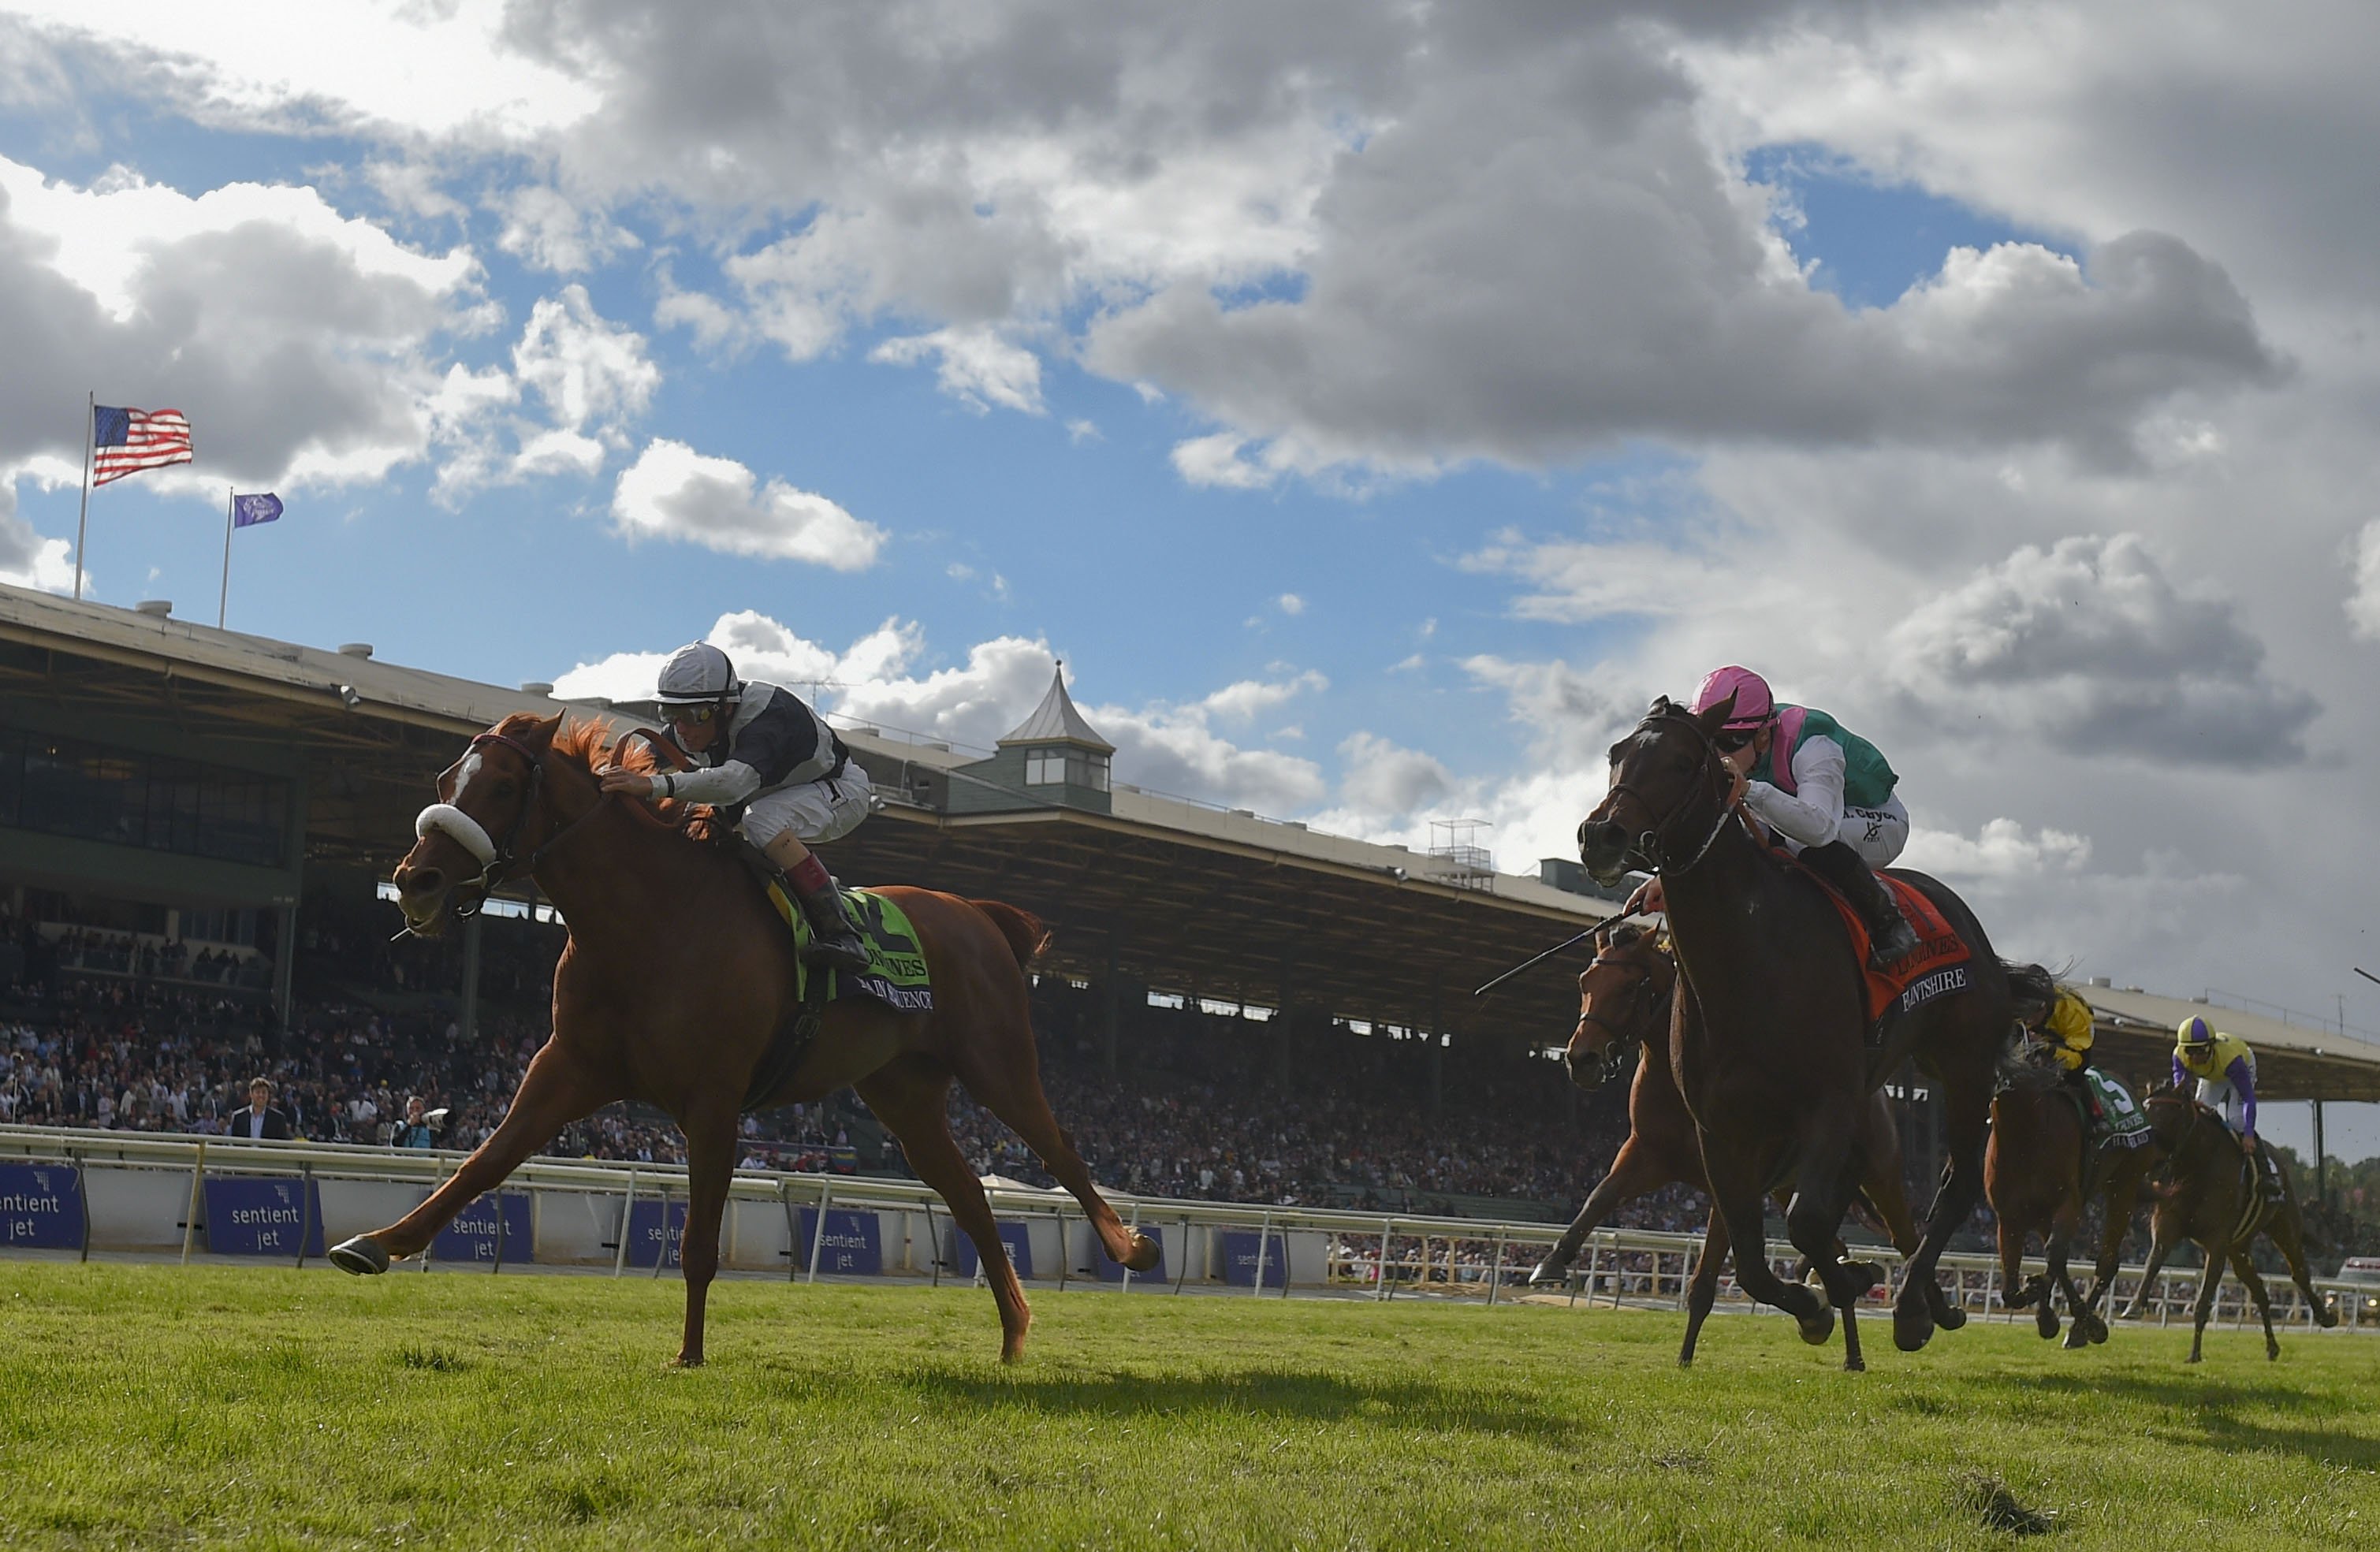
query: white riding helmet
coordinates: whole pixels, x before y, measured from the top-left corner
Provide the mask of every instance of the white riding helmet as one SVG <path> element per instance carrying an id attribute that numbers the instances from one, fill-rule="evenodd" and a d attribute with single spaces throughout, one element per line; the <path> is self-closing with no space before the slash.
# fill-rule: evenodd
<path id="1" fill-rule="evenodd" d="M 655 698 L 662 706 L 700 704 L 738 697 L 744 685 L 735 677 L 732 661 L 722 650 L 706 642 L 692 642 L 673 653 L 660 672 Z"/>

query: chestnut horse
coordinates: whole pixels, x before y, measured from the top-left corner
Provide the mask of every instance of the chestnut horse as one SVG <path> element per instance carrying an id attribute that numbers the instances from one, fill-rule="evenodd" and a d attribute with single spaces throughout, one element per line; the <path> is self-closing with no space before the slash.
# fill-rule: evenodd
<path id="1" fill-rule="evenodd" d="M 1677 1087 L 1670 1047 L 1670 1015 L 1676 976 L 1674 962 L 1648 930 L 1622 923 L 1597 934 L 1597 955 L 1579 978 L 1582 1012 L 1563 1055 L 1566 1071 L 1579 1086 L 1592 1093 L 1617 1073 L 1631 1051 L 1642 1051 L 1629 1094 L 1630 1134 L 1569 1229 L 1530 1276 L 1533 1286 L 1560 1281 L 1568 1276 L 1588 1234 L 1620 1206 L 1666 1184 L 1682 1183 L 1707 1192 L 1692 1118 Z M 1878 1092 L 1867 1110 L 1865 1138 L 1870 1168 L 1862 1188 L 1865 1202 L 1902 1255 L 1912 1255 L 1920 1242 L 1903 1189 L 1898 1130 L 1887 1098 Z M 1711 1297 L 1728 1246 L 1722 1228 L 1711 1262 Z"/>
<path id="2" fill-rule="evenodd" d="M 2060 1329 L 2052 1295 L 2062 1291 L 2074 1322 L 2064 1344 L 2069 1350 L 2107 1340 L 2108 1328 L 2095 1308 L 2115 1268 L 2143 1179 L 2160 1154 L 2154 1142 L 2125 1148 L 2107 1142 L 2089 1152 L 2080 1110 L 2057 1073 L 2031 1062 L 2011 1062 L 2004 1070 L 2002 1083 L 1992 1102 L 1990 1137 L 1985 1158 L 1985 1195 L 1995 1216 L 2002 1274 L 2001 1302 L 2011 1309 L 2033 1307 L 2040 1337 L 2053 1339 Z M 2069 1252 L 2087 1205 L 2095 1195 L 2105 1202 L 2099 1276 L 2087 1295 L 2078 1291 L 2069 1270 Z M 2022 1278 L 2022 1253 L 2032 1236 L 2042 1240 L 2046 1272 L 2029 1280 Z"/>
<path id="3" fill-rule="evenodd" d="M 454 1217 L 567 1124 L 611 1102 L 639 1098 L 675 1119 L 686 1139 L 689 1197 L 679 1253 L 686 1293 L 681 1365 L 703 1362 L 705 1316 L 742 1111 L 816 1100 L 853 1085 L 973 1242 L 1002 1318 L 1003 1361 L 1019 1357 L 1032 1318 L 979 1182 L 948 1131 L 945 1097 L 953 1077 L 1026 1141 L 1082 1205 L 1108 1255 L 1138 1271 L 1155 1265 L 1159 1245 L 1126 1227 L 1098 1192 L 1070 1138 L 1052 1117 L 1039 1082 L 1024 968 L 1048 937 L 1037 918 L 1010 905 L 900 887 L 881 891 L 908 914 L 931 977 L 933 1011 L 904 1013 L 865 998 L 832 1002 L 808 1051 L 762 1094 L 749 1095 L 781 1026 L 796 1010 L 796 964 L 792 937 L 747 868 L 723 847 L 695 842 L 640 803 L 612 800 L 599 791 L 596 772 L 613 761 L 650 768 L 650 751 L 605 745 L 601 727 L 515 714 L 477 737 L 437 783 L 441 801 L 417 821 L 418 841 L 394 875 L 406 919 L 415 932 L 434 936 L 458 907 L 471 911 L 507 876 L 529 876 L 562 913 L 570 932 L 554 974 L 552 1035 L 534 1057 L 501 1125 L 419 1207 L 394 1224 L 343 1243 L 329 1257 L 346 1271 L 373 1274 L 422 1251 Z"/>
<path id="4" fill-rule="evenodd" d="M 1937 1258 L 1979 1196 L 1985 1127 L 1996 1071 L 2017 1018 L 2011 979 L 1980 925 L 1952 892 L 1923 875 L 1900 873 L 1927 894 L 1969 947 L 1973 986 L 1900 1016 L 1879 1049 L 1868 1048 L 1865 992 L 1858 956 L 1838 910 L 1815 879 L 1774 857 L 1729 803 L 1733 780 L 1713 739 L 1732 710 L 1732 698 L 1698 716 L 1663 697 L 1610 752 L 1610 787 L 1579 829 L 1582 865 L 1606 885 L 1638 866 L 1659 873 L 1682 980 L 1671 1030 L 1676 1078 L 1695 1129 L 1714 1204 L 1713 1223 L 1739 1245 L 1763 1243 L 1765 1195 L 1781 1182 L 1795 1182 L 1787 1236 L 1818 1270 L 1828 1300 L 1778 1278 L 1763 1257 L 1739 1257 L 1736 1278 L 1747 1294 L 1793 1315 L 1806 1341 L 1824 1344 L 1842 1314 L 1847 1369 L 1863 1367 L 1853 1311 L 1868 1284 L 1830 1253 L 1854 1189 L 1870 1169 L 1863 1124 L 1872 1089 L 1909 1057 L 1933 1077 L 1942 1091 L 1949 1168 L 1894 1308 L 1895 1341 L 1904 1352 L 1923 1348 L 1936 1328 L 1963 1322 L 1937 1280 Z"/>
<path id="5" fill-rule="evenodd" d="M 2169 1157 L 2171 1182 L 2161 1191 L 2151 1216 L 2152 1245 L 2140 1285 L 2123 1318 L 2140 1317 L 2148 1292 L 2169 1253 L 2185 1238 L 2199 1246 L 2204 1261 L 2188 1364 L 2201 1362 L 2204 1330 L 2212 1313 L 2226 1260 L 2254 1299 L 2262 1320 L 2268 1360 L 2279 1357 L 2269 1295 L 2251 1255 L 2254 1239 L 2262 1233 L 2280 1251 L 2317 1324 L 2327 1329 L 2338 1321 L 2314 1291 L 2303 1248 L 2301 1217 L 2288 1170 L 2277 1170 L 2281 1198 L 2255 1211 L 2253 1170 L 2220 1114 L 2192 1097 L 2168 1091 L 2143 1102 L 2154 1134 Z"/>

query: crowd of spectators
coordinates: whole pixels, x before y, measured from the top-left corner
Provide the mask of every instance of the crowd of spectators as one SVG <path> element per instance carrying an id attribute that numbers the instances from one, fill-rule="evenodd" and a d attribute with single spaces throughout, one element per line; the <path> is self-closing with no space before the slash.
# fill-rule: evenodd
<path id="1" fill-rule="evenodd" d="M 81 926 L 0 921 L 0 940 L 32 945 L 0 971 L 0 1122 L 202 1133 L 220 1131 L 259 1075 L 272 1079 L 300 1138 L 385 1145 L 414 1097 L 433 1114 L 438 1146 L 468 1149 L 492 1133 L 548 1030 L 552 968 L 565 935 L 559 925 L 492 918 L 483 926 L 478 1031 L 467 1038 L 453 994 L 462 976 L 462 949 L 452 940 L 388 941 L 387 908 L 369 900 L 339 906 L 310 900 L 298 917 L 298 1007 L 285 1030 L 249 976 L 214 988 L 169 972 L 206 964 L 213 951 Z M 1482 1039 L 1433 1051 L 1428 1038 L 1304 1015 L 1280 1020 L 1191 1007 L 1132 1009 L 1111 1072 L 1089 990 L 1044 977 L 1033 999 L 1045 1091 L 1098 1180 L 1116 1189 L 1167 1197 L 1482 1216 L 1566 1217 L 1606 1167 L 1627 1133 L 1624 1084 L 1584 1096 L 1551 1063 L 1512 1042 Z M 742 1160 L 747 1167 L 905 1172 L 898 1147 L 850 1094 L 746 1119 Z M 557 1157 L 683 1162 L 683 1139 L 662 1113 L 615 1105 L 567 1129 L 544 1150 Z M 953 1086 L 952 1130 L 976 1170 L 1047 1186 L 1052 1180 L 1014 1133 Z M 1673 1185 L 1624 1206 L 1610 1221 L 1620 1227 L 1699 1231 L 1707 1209 L 1700 1193 Z"/>

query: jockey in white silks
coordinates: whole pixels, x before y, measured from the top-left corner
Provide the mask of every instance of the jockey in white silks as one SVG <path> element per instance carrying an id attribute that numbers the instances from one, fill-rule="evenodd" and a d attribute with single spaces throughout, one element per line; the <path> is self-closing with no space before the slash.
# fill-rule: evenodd
<path id="1" fill-rule="evenodd" d="M 855 829 L 872 811 L 872 782 L 836 734 L 812 708 L 782 685 L 736 680 L 730 658 L 717 647 L 698 641 L 677 649 L 662 669 L 655 696 L 668 721 L 667 739 L 694 763 L 694 770 L 648 774 L 616 768 L 602 775 L 603 789 L 652 802 L 672 799 L 742 811 L 737 829 L 762 853 L 802 911 L 814 934 L 805 956 L 811 963 L 855 972 L 867 970 L 870 960 L 832 878 L 808 847 L 838 839 Z"/>

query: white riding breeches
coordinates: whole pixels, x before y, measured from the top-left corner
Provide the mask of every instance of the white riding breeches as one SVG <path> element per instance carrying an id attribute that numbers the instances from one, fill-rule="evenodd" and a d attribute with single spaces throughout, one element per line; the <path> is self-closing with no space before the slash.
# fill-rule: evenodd
<path id="1" fill-rule="evenodd" d="M 1898 794 L 1892 794 L 1880 806 L 1870 808 L 1846 805 L 1834 839 L 1851 845 L 1872 868 L 1883 868 L 1894 862 L 1904 849 L 1909 837 L 1911 820 Z"/>
<path id="2" fill-rule="evenodd" d="M 2235 1086 L 2226 1078 L 2198 1079 L 2196 1094 L 2198 1099 L 2219 1111 L 2231 1131 L 2240 1134 L 2244 1129 L 2244 1113 L 2241 1099 Z"/>
<path id="3" fill-rule="evenodd" d="M 788 831 L 805 843 L 813 845 L 832 842 L 850 832 L 871 813 L 872 782 L 856 761 L 848 761 L 840 776 L 785 787 L 757 795 L 749 802 L 738 829 L 755 846 L 763 847 Z"/>

